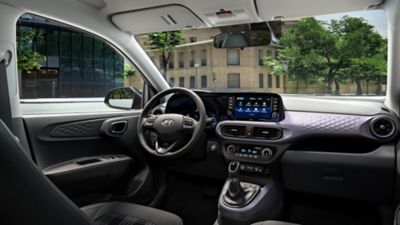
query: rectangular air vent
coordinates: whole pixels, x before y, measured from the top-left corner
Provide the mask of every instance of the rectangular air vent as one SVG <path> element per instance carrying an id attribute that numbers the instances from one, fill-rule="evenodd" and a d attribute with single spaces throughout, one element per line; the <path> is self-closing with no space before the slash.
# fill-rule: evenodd
<path id="1" fill-rule="evenodd" d="M 229 136 L 242 137 L 246 137 L 246 128 L 245 126 L 241 126 L 227 125 L 228 126 L 223 126 L 222 131 L 223 134 Z"/>
<path id="2" fill-rule="evenodd" d="M 255 127 L 253 129 L 253 135 L 251 135 L 255 138 L 262 139 L 277 139 L 281 138 L 282 134 L 282 133 L 281 129 L 275 128 L 274 128 Z"/>

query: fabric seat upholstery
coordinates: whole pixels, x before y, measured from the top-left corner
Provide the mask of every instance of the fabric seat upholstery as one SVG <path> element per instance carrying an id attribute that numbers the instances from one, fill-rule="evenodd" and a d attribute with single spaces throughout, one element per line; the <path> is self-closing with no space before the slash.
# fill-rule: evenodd
<path id="1" fill-rule="evenodd" d="M 251 225 L 300 225 L 298 224 L 290 223 L 286 222 L 278 221 L 269 220 L 269 221 L 258 222 Z"/>
<path id="2" fill-rule="evenodd" d="M 120 224 L 129 225 L 182 225 L 183 223 L 181 219 L 177 216 L 171 213 L 153 208 L 143 206 L 134 204 L 119 202 L 111 202 L 107 203 L 101 203 L 88 206 L 82 208 L 83 211 L 99 225 L 118 225 Z"/>

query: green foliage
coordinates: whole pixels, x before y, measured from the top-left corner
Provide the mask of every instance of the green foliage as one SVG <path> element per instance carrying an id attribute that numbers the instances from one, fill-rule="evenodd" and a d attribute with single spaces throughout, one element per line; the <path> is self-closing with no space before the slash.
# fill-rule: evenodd
<path id="1" fill-rule="evenodd" d="M 307 86 L 307 83 L 324 81 L 327 94 L 332 94 L 332 88 L 334 81 L 336 85 L 335 93 L 339 94 L 339 87 L 340 83 L 351 82 L 355 82 L 357 86 L 357 94 L 362 94 L 360 80 L 372 80 L 379 76 L 385 76 L 386 72 L 386 61 L 387 41 L 383 39 L 380 35 L 373 30 L 373 26 L 369 25 L 364 19 L 345 16 L 339 20 L 333 20 L 328 23 L 321 22 L 313 18 L 306 18 L 301 20 L 287 31 L 280 40 L 281 47 L 278 59 L 265 58 L 265 64 L 272 68 L 273 73 L 287 74 L 289 78 L 296 81 L 303 81 Z"/>
<path id="2" fill-rule="evenodd" d="M 135 67 L 134 69 L 131 65 L 127 64 L 124 64 L 124 76 L 125 78 L 135 75 Z"/>
<path id="3" fill-rule="evenodd" d="M 162 67 L 161 69 L 163 73 L 164 77 L 166 77 L 167 66 L 170 60 L 172 52 L 176 45 L 179 45 L 185 43 L 185 39 L 183 38 L 182 33 L 181 31 L 172 31 L 168 32 L 156 32 L 147 34 L 148 38 L 149 38 L 150 42 L 148 49 L 155 50 L 159 50 L 161 51 L 162 61 Z"/>
<path id="4" fill-rule="evenodd" d="M 28 28 L 27 27 L 17 26 L 17 55 L 18 69 L 24 71 L 40 68 L 45 61 L 46 61 L 46 57 L 40 54 L 33 50 L 32 45 L 34 39 L 38 43 L 43 42 L 43 38 L 41 34 L 37 30 Z"/>

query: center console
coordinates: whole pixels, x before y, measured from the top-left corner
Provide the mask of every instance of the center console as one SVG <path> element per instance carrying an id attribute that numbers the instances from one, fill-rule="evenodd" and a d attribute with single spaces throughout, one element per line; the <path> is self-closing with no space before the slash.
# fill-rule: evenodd
<path id="1" fill-rule="evenodd" d="M 259 93 L 251 93 L 247 94 L 240 93 L 227 96 L 226 105 L 228 119 L 220 122 L 216 128 L 217 135 L 221 138 L 221 144 L 223 156 L 229 163 L 228 170 L 229 176 L 222 190 L 219 201 L 219 210 L 218 225 L 242 225 L 251 224 L 255 222 L 273 219 L 277 218 L 282 210 L 283 200 L 282 191 L 278 181 L 273 178 L 271 170 L 271 166 L 276 159 L 283 153 L 287 145 L 282 140 L 291 132 L 279 126 L 279 122 L 283 120 L 285 115 L 282 100 L 280 96 L 275 94 Z"/>
<path id="2" fill-rule="evenodd" d="M 229 177 L 224 186 L 221 193 L 218 206 L 219 210 L 218 225 L 249 225 L 255 222 L 267 220 L 277 217 L 282 211 L 283 201 L 281 190 L 273 179 L 268 179 L 260 184 L 253 182 L 244 182 L 239 177 L 241 163 L 237 161 L 232 161 L 228 167 Z"/>

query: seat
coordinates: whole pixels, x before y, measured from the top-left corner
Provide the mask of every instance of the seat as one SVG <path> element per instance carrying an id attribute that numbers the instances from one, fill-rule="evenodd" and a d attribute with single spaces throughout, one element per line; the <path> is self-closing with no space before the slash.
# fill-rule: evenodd
<path id="1" fill-rule="evenodd" d="M 118 202 L 103 203 L 88 206 L 83 208 L 82 210 L 66 197 L 36 166 L 24 153 L 21 145 L 16 137 L 9 130 L 2 120 L 0 120 L 0 141 L 1 145 L 0 150 L 0 176 L 1 180 L 0 185 L 0 198 L 2 203 L 0 220 L 0 224 L 15 225 L 97 225 L 161 225 L 179 225 L 183 224 L 181 219 L 176 215 L 166 212 L 148 207 L 128 203 Z"/>
<path id="2" fill-rule="evenodd" d="M 183 223 L 179 217 L 171 213 L 153 208 L 143 206 L 129 203 L 119 202 L 111 202 L 107 203 L 101 203 L 87 206 L 82 208 L 83 212 L 87 215 L 93 220 L 97 222 L 97 225 L 112 225 L 125 224 L 129 225 L 133 224 L 138 225 L 182 225 Z M 127 223 L 127 221 L 132 221 L 137 223 Z M 112 221 L 114 222 L 107 222 Z"/>
<path id="3" fill-rule="evenodd" d="M 289 222 L 275 221 L 272 220 L 268 221 L 259 222 L 252 224 L 253 225 L 298 225 L 300 224 L 288 223 Z"/>

